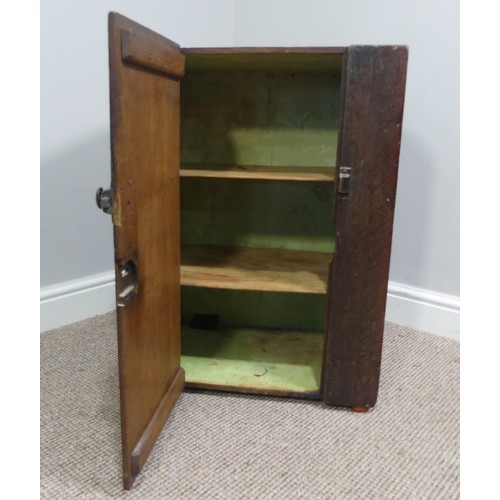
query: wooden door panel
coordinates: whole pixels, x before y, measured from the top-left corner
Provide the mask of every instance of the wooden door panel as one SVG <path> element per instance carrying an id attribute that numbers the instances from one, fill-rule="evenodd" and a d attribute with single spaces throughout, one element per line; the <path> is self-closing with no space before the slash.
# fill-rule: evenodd
<path id="1" fill-rule="evenodd" d="M 109 21 L 112 176 L 112 212 L 114 232 L 122 433 L 124 486 L 129 489 L 146 460 L 184 386 L 184 373 L 180 366 L 180 223 L 179 180 L 179 77 L 183 75 L 184 57 L 177 45 L 120 15 L 111 12 Z"/>
<path id="2" fill-rule="evenodd" d="M 393 218 L 395 201 L 408 51 L 405 46 L 350 46 L 344 60 L 342 91 L 343 104 L 337 161 L 336 196 L 334 214 L 336 233 L 336 250 L 331 268 L 323 385 L 324 398 L 327 403 L 366 409 L 375 405 L 378 390 L 392 235 Z M 351 167 L 349 184 L 340 178 L 342 167 Z"/>

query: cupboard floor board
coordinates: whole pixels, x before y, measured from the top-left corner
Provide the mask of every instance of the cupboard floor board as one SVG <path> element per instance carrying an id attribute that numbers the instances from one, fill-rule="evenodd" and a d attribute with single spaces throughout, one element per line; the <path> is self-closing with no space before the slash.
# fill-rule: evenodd
<path id="1" fill-rule="evenodd" d="M 265 393 L 309 393 L 319 391 L 323 342 L 323 334 L 316 332 L 300 332 L 232 327 L 222 327 L 216 330 L 197 330 L 183 325 L 181 342 L 182 348 L 181 366 L 186 370 L 186 383 L 191 385 L 227 387 L 245 392 L 259 391 Z"/>

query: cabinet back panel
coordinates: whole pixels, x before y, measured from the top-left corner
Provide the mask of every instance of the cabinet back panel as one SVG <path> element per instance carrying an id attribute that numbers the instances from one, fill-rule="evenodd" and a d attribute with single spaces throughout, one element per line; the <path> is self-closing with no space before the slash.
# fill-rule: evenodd
<path id="1" fill-rule="evenodd" d="M 218 315 L 220 324 L 271 329 L 323 332 L 326 312 L 326 295 L 298 294 L 267 292 L 241 291 L 187 287 L 181 287 L 181 315 L 183 324 L 190 324 L 195 314 Z"/>
<path id="2" fill-rule="evenodd" d="M 334 229 L 332 217 L 333 197 L 333 183 L 308 183 L 281 181 L 272 181 L 186 178 L 181 180 L 181 240 L 183 244 L 196 244 L 269 248 L 325 252 L 334 252 Z"/>
<path id="3" fill-rule="evenodd" d="M 334 72 L 246 71 L 187 71 L 181 83 L 181 162 L 209 164 L 329 167 L 335 166 L 340 105 L 340 76 Z"/>
<path id="4" fill-rule="evenodd" d="M 342 67 L 344 48 L 321 47 L 309 48 L 245 48 L 199 49 L 184 49 L 186 61 L 186 71 L 190 73 L 196 71 L 210 71 L 217 70 L 233 72 L 237 70 L 298 73 L 296 72 L 321 73 L 340 74 Z"/>

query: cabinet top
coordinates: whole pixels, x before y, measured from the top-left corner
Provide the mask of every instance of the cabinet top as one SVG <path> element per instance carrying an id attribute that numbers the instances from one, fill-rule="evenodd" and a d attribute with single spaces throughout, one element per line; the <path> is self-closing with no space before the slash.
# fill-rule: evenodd
<path id="1" fill-rule="evenodd" d="M 408 47 L 403 45 L 353 45 L 344 47 L 237 47 L 215 48 L 180 48 L 186 59 L 186 69 L 193 70 L 264 70 L 277 71 L 284 70 L 288 71 L 325 72 L 340 73 L 344 56 L 356 52 L 366 52 L 372 54 L 380 49 L 392 51 L 408 51 Z"/>
<path id="2" fill-rule="evenodd" d="M 218 48 L 181 48 L 182 52 L 186 54 L 225 54 L 229 55 L 240 54 L 312 54 L 342 54 L 346 51 L 348 47 L 220 47 Z"/>
<path id="3" fill-rule="evenodd" d="M 343 56 L 345 48 L 319 48 L 250 48 L 197 48 L 181 49 L 185 56 L 187 70 L 234 70 L 250 71 L 263 70 L 267 71 L 318 72 L 328 72 L 339 73 L 341 69 Z"/>

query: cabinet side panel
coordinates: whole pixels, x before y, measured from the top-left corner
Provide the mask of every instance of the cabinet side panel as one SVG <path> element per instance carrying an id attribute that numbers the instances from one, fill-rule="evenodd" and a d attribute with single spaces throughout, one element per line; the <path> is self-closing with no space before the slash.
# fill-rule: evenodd
<path id="1" fill-rule="evenodd" d="M 336 249 L 331 269 L 323 383 L 324 401 L 330 404 L 369 408 L 375 405 L 378 391 L 394 211 L 408 52 L 405 46 L 353 46 L 348 49 L 344 70 L 343 90 L 344 96 L 338 155 L 338 167 L 344 166 L 352 168 L 349 194 L 339 193 L 339 167 L 337 171 L 334 218 L 336 231 Z"/>

